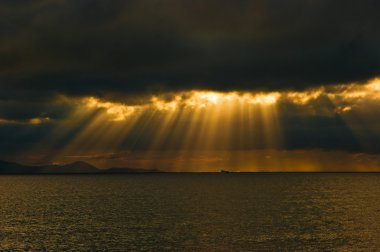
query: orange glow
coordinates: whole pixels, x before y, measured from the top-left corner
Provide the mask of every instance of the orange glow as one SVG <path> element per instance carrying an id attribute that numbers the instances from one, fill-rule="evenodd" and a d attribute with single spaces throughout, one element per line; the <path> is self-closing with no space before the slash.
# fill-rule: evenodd
<path id="1" fill-rule="evenodd" d="M 255 104 L 268 105 L 275 104 L 278 100 L 281 95 L 279 92 L 273 92 L 271 93 L 266 93 L 268 94 L 262 93 L 258 94 L 248 98 L 248 103 Z"/>
<path id="2" fill-rule="evenodd" d="M 115 121 L 119 121 L 124 120 L 136 112 L 139 108 L 138 106 L 130 106 L 119 103 L 105 102 L 99 100 L 99 99 L 93 97 L 83 98 L 83 103 L 87 105 L 89 107 L 97 108 L 101 108 L 105 109 L 107 114 Z"/>
<path id="3" fill-rule="evenodd" d="M 312 100 L 318 99 L 324 93 L 324 89 L 321 88 L 321 89 L 314 90 L 301 92 L 288 92 L 286 93 L 286 97 L 292 102 L 296 104 L 303 105 L 304 105 L 311 101 Z"/>
<path id="4" fill-rule="evenodd" d="M 19 123 L 15 120 L 1 119 L 0 119 L 0 125 L 5 124 L 10 124 Z"/>
<path id="5" fill-rule="evenodd" d="M 157 95 L 150 98 L 141 104 L 137 105 L 129 105 L 127 100 L 123 103 L 108 101 L 104 101 L 94 97 L 86 97 L 81 100 L 80 104 L 84 105 L 89 108 L 96 108 L 104 110 L 111 121 L 123 121 L 147 110 L 155 110 L 163 112 L 167 112 L 187 108 L 193 109 L 202 108 L 207 109 L 213 107 L 229 108 L 234 104 L 239 104 L 265 107 L 277 104 L 281 101 L 285 101 L 300 106 L 304 106 L 322 97 L 327 97 L 340 107 L 339 111 L 344 112 L 349 111 L 348 107 L 358 102 L 362 102 L 365 97 L 368 100 L 380 100 L 380 79 L 375 79 L 364 85 L 355 84 L 343 85 L 338 85 L 310 90 L 300 91 L 268 92 L 261 92 L 257 93 L 251 92 L 225 92 L 203 91 L 187 91 L 169 95 L 167 99 L 167 94 Z M 338 103 L 353 103 L 349 106 L 346 104 L 342 105 L 338 105 Z"/>
<path id="6" fill-rule="evenodd" d="M 186 92 L 180 93 L 170 100 L 166 100 L 161 96 L 154 96 L 143 105 L 130 105 L 101 100 L 94 97 L 87 97 L 82 99 L 81 103 L 90 108 L 99 108 L 104 109 L 109 116 L 115 121 L 125 120 L 137 112 L 149 109 L 154 109 L 160 111 L 171 111 L 181 107 L 200 108 L 204 108 L 212 106 L 230 106 L 230 104 L 238 102 L 243 103 L 257 105 L 268 105 L 275 104 L 281 96 L 280 92 L 260 93 L 255 94 L 251 93 L 244 93 L 230 92 L 226 93 L 207 91 L 190 91 Z"/>
<path id="7" fill-rule="evenodd" d="M 54 142 L 59 142 L 69 138 L 65 146 L 55 153 L 54 158 L 59 159 L 75 155 L 88 155 L 88 153 L 117 152 L 126 148 L 133 150 L 143 144 L 146 149 L 141 156 L 141 165 L 148 168 L 157 152 L 164 149 L 181 153 L 175 160 L 168 161 L 173 170 L 182 171 L 196 155 L 196 160 L 204 160 L 202 154 L 217 150 L 221 153 L 227 153 L 231 149 L 238 150 L 236 155 L 232 155 L 229 161 L 222 161 L 217 158 L 212 159 L 212 165 L 228 168 L 219 162 L 226 162 L 232 166 L 239 164 L 242 170 L 254 169 L 259 170 L 261 165 L 272 165 L 279 164 L 290 169 L 295 163 L 286 159 L 286 155 L 266 153 L 264 158 L 259 155 L 248 155 L 258 149 L 271 150 L 279 149 L 285 143 L 282 135 L 281 106 L 290 106 L 306 113 L 340 116 L 350 129 L 359 123 L 370 125 L 367 121 L 373 115 L 369 113 L 365 114 L 359 108 L 363 108 L 368 102 L 380 100 L 380 82 L 377 78 L 364 85 L 357 84 L 339 85 L 301 91 L 263 92 L 221 92 L 193 90 L 174 93 L 157 94 L 141 100 L 140 104 L 129 103 L 128 99 L 121 101 L 104 100 L 94 97 L 85 97 L 78 99 L 66 98 L 63 102 L 74 104 L 75 108 L 70 117 L 61 121 L 47 138 L 39 144 L 46 146 L 54 146 Z M 303 159 L 297 155 L 298 165 L 302 164 L 304 170 L 315 171 L 319 170 L 318 158 Z M 52 121 L 48 118 L 34 118 L 22 123 L 39 124 Z M 328 110 L 319 105 L 321 101 L 329 104 Z M 123 160 L 128 163 L 130 158 L 127 153 Z M 10 123 L 10 120 L 0 120 L 0 124 Z M 207 170 L 208 168 L 199 164 L 200 170 Z M 362 136 L 356 135 L 359 140 Z M 81 125 L 80 131 L 77 126 Z M 250 150 L 245 152 L 239 150 Z"/>
<path id="8" fill-rule="evenodd" d="M 50 120 L 50 118 L 46 117 L 42 118 L 33 118 L 29 120 L 29 123 L 32 124 L 39 124 L 47 122 L 51 121 Z"/>

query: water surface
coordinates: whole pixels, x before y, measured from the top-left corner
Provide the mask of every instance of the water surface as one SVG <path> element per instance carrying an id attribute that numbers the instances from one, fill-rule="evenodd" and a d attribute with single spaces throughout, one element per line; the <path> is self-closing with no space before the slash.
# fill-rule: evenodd
<path id="1" fill-rule="evenodd" d="M 136 250 L 153 251 L 269 251 L 275 250 L 290 251 L 334 251 L 338 250 L 361 251 L 375 251 L 380 245 L 380 174 L 303 174 L 299 173 L 285 174 L 281 173 L 269 174 L 237 174 L 158 174 L 112 175 L 0 176 L 0 250 L 22 251 L 26 250 L 71 251 L 132 251 Z"/>

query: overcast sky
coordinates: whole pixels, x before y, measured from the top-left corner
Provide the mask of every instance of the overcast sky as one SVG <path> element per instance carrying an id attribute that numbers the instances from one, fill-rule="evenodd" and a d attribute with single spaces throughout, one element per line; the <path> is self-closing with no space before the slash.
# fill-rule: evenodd
<path id="1" fill-rule="evenodd" d="M 89 97 L 116 104 L 142 105 L 151 102 L 152 96 L 164 96 L 163 100 L 170 102 L 176 94 L 200 90 L 231 92 L 265 93 L 278 92 L 283 96 L 278 100 L 276 108 L 282 139 L 282 145 L 268 147 L 285 150 L 318 149 L 374 154 L 380 153 L 380 125 L 377 112 L 380 108 L 379 97 L 374 94 L 380 90 L 365 87 L 380 75 L 380 2 L 376 0 L 292 0 L 288 1 L 276 0 L 92 0 L 2 0 L 0 4 L 0 147 L 3 159 L 12 153 L 34 153 L 30 150 L 63 123 L 74 119 L 73 113 L 80 107 L 76 101 Z M 152 137 L 155 133 L 151 130 L 161 123 L 156 114 L 149 124 L 137 144 L 130 144 L 136 132 L 132 130 L 121 146 L 123 150 L 132 148 L 148 149 L 143 139 Z M 299 92 L 304 95 L 321 89 L 323 93 L 301 104 L 284 97 L 290 92 Z M 85 121 L 76 123 L 55 145 L 61 147 L 87 126 Z M 266 148 L 259 141 L 252 144 L 254 140 L 248 137 L 238 137 L 240 145 L 231 144 L 230 149 Z M 365 96 L 347 96 L 355 92 L 366 92 Z M 332 97 L 329 93 L 342 95 Z M 181 119 L 180 124 L 188 122 Z"/>

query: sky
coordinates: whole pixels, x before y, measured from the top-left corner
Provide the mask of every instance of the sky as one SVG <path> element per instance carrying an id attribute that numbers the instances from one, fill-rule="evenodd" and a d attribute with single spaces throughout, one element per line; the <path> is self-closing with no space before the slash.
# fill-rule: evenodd
<path id="1" fill-rule="evenodd" d="M 0 6 L 0 159 L 30 164 L 64 163 L 83 160 L 102 168 L 116 167 L 156 168 L 168 171 L 216 171 L 223 169 L 238 171 L 380 171 L 380 17 L 378 13 L 380 2 L 375 0 L 350 1 L 304 0 L 107 0 L 2 0 Z"/>

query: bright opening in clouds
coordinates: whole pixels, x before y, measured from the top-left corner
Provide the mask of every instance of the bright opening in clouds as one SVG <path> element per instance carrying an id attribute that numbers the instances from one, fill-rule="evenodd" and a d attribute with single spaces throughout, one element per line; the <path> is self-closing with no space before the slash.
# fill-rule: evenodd
<path id="1" fill-rule="evenodd" d="M 358 1 L 307 1 L 251 0 L 225 1 L 119 0 L 103 1 L 45 0 L 41 1 L 1 1 L 0 7 L 0 158 L 36 164 L 71 162 L 77 160 L 86 160 L 101 167 L 128 166 L 169 170 L 191 170 L 204 171 L 224 169 L 249 170 L 380 170 L 380 70 L 379 2 L 370 0 Z"/>

